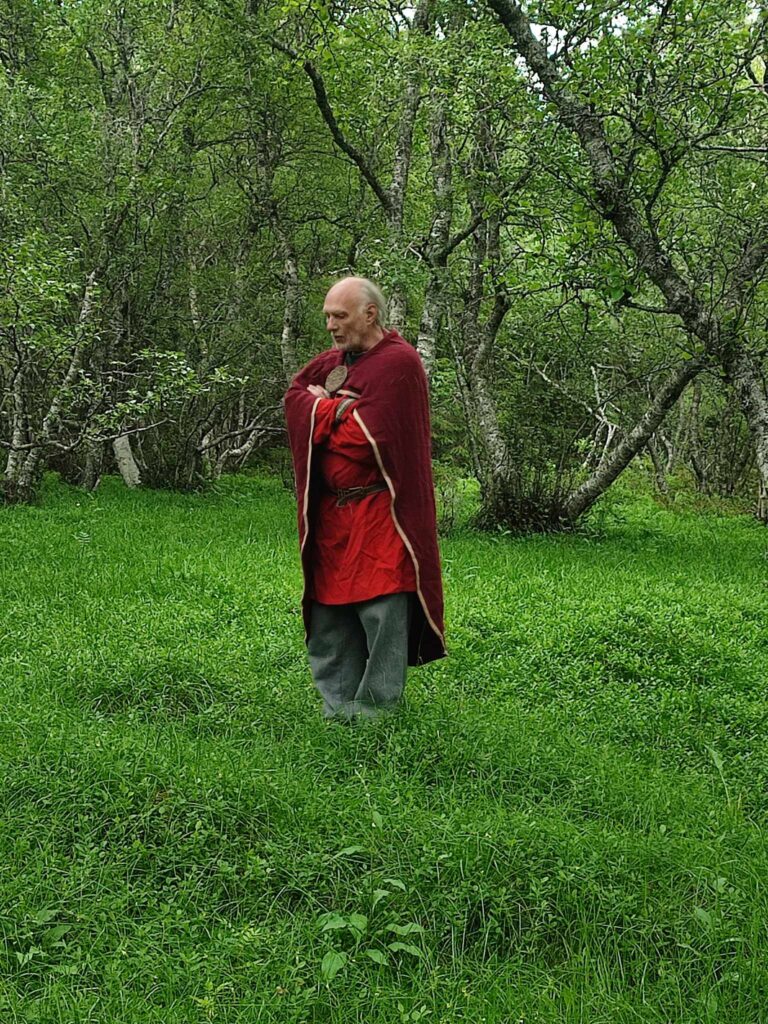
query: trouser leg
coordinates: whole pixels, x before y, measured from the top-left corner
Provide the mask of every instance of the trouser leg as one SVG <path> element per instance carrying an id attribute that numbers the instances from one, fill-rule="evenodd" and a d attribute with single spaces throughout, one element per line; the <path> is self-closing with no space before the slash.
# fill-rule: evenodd
<path id="1" fill-rule="evenodd" d="M 358 714 L 369 718 L 395 707 L 402 696 L 407 672 L 407 646 L 413 595 L 408 592 L 383 596 L 349 605 L 323 605 L 313 601 L 311 614 L 308 653 L 313 679 L 324 701 L 323 715 L 351 718 Z"/>
<path id="2" fill-rule="evenodd" d="M 407 593 L 398 593 L 378 597 L 355 606 L 367 640 L 368 657 L 363 674 L 355 695 L 355 710 L 366 717 L 375 717 L 379 712 L 392 710 L 399 702 L 404 689 L 407 671 L 408 633 L 411 608 L 411 595 Z"/>
<path id="3" fill-rule="evenodd" d="M 368 654 L 366 634 L 353 605 L 326 605 L 313 601 L 311 612 L 308 651 L 310 666 L 315 685 L 324 700 L 323 714 L 327 717 L 347 714 L 345 709 L 354 703 L 356 693 L 364 673 Z"/>

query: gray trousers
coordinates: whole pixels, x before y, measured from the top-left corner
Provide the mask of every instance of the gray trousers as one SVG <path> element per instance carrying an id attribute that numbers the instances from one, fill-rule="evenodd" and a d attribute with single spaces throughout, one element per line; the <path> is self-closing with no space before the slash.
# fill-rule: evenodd
<path id="1" fill-rule="evenodd" d="M 323 715 L 328 718 L 354 719 L 357 715 L 372 718 L 392 710 L 398 704 L 404 688 L 407 670 L 407 646 L 412 594 L 398 593 L 377 597 L 366 601 L 343 605 L 327 605 L 312 601 L 308 648 L 309 661 L 314 683 L 324 700 Z"/>

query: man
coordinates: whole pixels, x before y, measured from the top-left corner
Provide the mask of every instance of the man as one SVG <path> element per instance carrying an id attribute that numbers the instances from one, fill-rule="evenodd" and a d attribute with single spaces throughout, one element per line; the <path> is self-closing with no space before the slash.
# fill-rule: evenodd
<path id="1" fill-rule="evenodd" d="M 301 554 L 305 585 L 302 603 L 309 660 L 314 682 L 323 698 L 325 717 L 353 720 L 359 716 L 371 718 L 395 709 L 402 695 L 408 665 L 422 664 L 444 656 L 442 588 L 436 529 L 427 381 L 418 353 L 394 330 L 385 329 L 386 305 L 380 289 L 366 278 L 348 277 L 337 282 L 327 294 L 323 310 L 333 346 L 310 361 L 296 376 L 283 399 L 296 479 Z"/>

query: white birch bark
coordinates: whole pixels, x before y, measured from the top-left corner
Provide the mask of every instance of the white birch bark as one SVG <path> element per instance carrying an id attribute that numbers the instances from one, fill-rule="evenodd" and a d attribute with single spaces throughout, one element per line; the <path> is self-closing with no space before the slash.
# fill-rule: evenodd
<path id="1" fill-rule="evenodd" d="M 727 372 L 744 414 L 754 441 L 757 466 L 763 492 L 768 488 L 768 398 L 763 382 L 756 372 L 753 362 L 743 351 L 737 350 L 733 358 L 727 365 Z"/>
<path id="2" fill-rule="evenodd" d="M 430 127 L 430 147 L 432 159 L 435 200 L 433 220 L 427 245 L 426 258 L 430 265 L 430 272 L 426 287 L 416 346 L 421 357 L 428 380 L 430 380 L 437 355 L 438 341 L 447 313 L 447 269 L 448 247 L 452 221 L 453 201 L 451 156 L 445 134 L 445 101 L 435 90 L 432 95 Z"/>
<path id="3" fill-rule="evenodd" d="M 134 456 L 129 436 L 121 435 L 113 440 L 112 446 L 118 470 L 126 486 L 131 489 L 139 487 L 141 483 L 141 476 L 139 467 Z"/>
<path id="4" fill-rule="evenodd" d="M 421 101 L 421 62 L 417 54 L 406 52 L 403 95 L 400 120 L 395 144 L 390 185 L 384 188 L 369 161 L 346 137 L 337 120 L 327 92 L 322 74 L 311 60 L 303 60 L 302 65 L 312 84 L 316 103 L 335 143 L 358 168 L 363 178 L 369 185 L 381 207 L 387 225 L 387 243 L 398 261 L 404 256 L 403 223 L 406 196 L 411 164 L 414 129 Z M 390 291 L 388 325 L 403 331 L 407 314 L 407 298 L 403 284 L 399 280 Z M 414 38 L 431 32 L 432 14 L 432 0 L 418 0 L 415 6 L 410 31 Z M 299 54 L 273 37 L 272 44 L 295 61 Z"/>
<path id="5" fill-rule="evenodd" d="M 265 431 L 259 427 L 253 430 L 243 444 L 236 448 L 227 448 L 222 451 L 217 460 L 214 469 L 214 478 L 219 480 L 228 462 L 240 460 L 243 462 L 249 456 L 256 446 L 259 441 L 265 436 Z"/>
<path id="6" fill-rule="evenodd" d="M 260 210 L 265 212 L 271 230 L 275 238 L 277 251 L 282 265 L 282 280 L 284 297 L 283 312 L 283 323 L 280 342 L 280 350 L 283 373 L 286 381 L 290 382 L 299 368 L 297 344 L 300 327 L 301 303 L 301 287 L 298 258 L 280 209 L 274 195 L 275 162 L 266 130 L 257 138 L 255 167 L 258 184 L 258 197 L 254 197 Z"/>
<path id="7" fill-rule="evenodd" d="M 22 455 L 22 448 L 25 438 L 25 411 L 24 390 L 25 364 L 23 354 L 19 351 L 12 388 L 12 420 L 11 447 L 9 451 L 5 469 L 5 480 L 11 480 L 15 478 Z"/>
<path id="8" fill-rule="evenodd" d="M 198 279 L 201 268 L 194 244 L 191 240 L 187 244 L 188 284 L 188 301 L 190 320 L 192 326 L 196 359 L 204 364 L 208 362 L 209 356 L 203 321 L 200 309 L 198 290 Z"/>
<path id="9" fill-rule="evenodd" d="M 387 218 L 389 243 L 398 260 L 404 255 L 403 228 L 405 204 L 412 157 L 413 135 L 422 96 L 421 85 L 422 73 L 421 62 L 417 55 L 406 53 L 405 87 L 401 107 L 401 115 L 393 162 L 391 182 L 388 192 L 389 203 L 385 211 Z M 404 333 L 407 315 L 407 295 L 402 282 L 398 280 L 389 297 L 389 326 Z M 419 0 L 415 7 L 411 32 L 414 39 L 426 35 L 430 31 L 431 19 L 431 0 Z"/>
<path id="10" fill-rule="evenodd" d="M 672 371 L 656 395 L 652 403 L 632 430 L 626 433 L 595 473 L 569 496 L 564 504 L 564 514 L 567 519 L 573 521 L 586 512 L 619 476 L 632 460 L 647 444 L 651 437 L 690 382 L 706 365 L 705 357 L 698 357 L 687 361 Z"/>
<path id="11" fill-rule="evenodd" d="M 284 376 L 287 382 L 291 381 L 298 369 L 297 341 L 300 327 L 301 289 L 297 259 L 286 237 L 283 235 L 282 244 L 284 258 L 283 267 L 284 301 L 283 324 L 281 335 L 281 358 Z"/>
<path id="12" fill-rule="evenodd" d="M 488 0 L 488 4 L 497 14 L 521 56 L 542 85 L 545 96 L 557 109 L 560 120 L 578 138 L 591 173 L 596 205 L 601 214 L 635 255 L 638 266 L 666 299 L 666 312 L 677 314 L 691 339 L 702 343 L 705 353 L 719 362 L 729 376 L 752 434 L 760 476 L 765 486 L 768 482 L 768 395 L 760 377 L 759 366 L 750 354 L 744 338 L 726 324 L 744 322 L 747 308 L 753 296 L 755 283 L 768 256 L 768 223 L 752 226 L 742 244 L 740 261 L 731 269 L 730 286 L 722 301 L 718 316 L 700 299 L 690 281 L 686 280 L 661 242 L 657 223 L 650 223 L 649 206 L 643 212 L 635 205 L 622 167 L 605 134 L 599 114 L 570 91 L 557 62 L 547 54 L 546 47 L 533 31 L 530 20 L 517 0 Z"/>
<path id="13" fill-rule="evenodd" d="M 61 412 L 81 372 L 84 350 L 87 338 L 85 328 L 92 314 L 96 274 L 94 269 L 87 279 L 68 367 L 54 394 L 36 437 L 31 440 L 28 448 L 24 448 L 26 455 L 15 463 L 12 475 L 6 474 L 4 490 L 8 500 L 27 501 L 32 499 L 42 464 L 43 457 L 58 437 Z"/>

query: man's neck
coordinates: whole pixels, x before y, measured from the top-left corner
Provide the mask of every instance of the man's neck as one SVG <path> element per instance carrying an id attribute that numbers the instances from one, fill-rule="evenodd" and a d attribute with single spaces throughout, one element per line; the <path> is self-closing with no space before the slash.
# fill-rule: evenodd
<path id="1" fill-rule="evenodd" d="M 372 336 L 376 339 L 369 344 L 365 342 L 361 348 L 354 350 L 345 350 L 344 359 L 348 364 L 354 362 L 360 357 L 377 345 L 385 336 L 388 332 L 379 327 L 377 336 Z"/>
<path id="2" fill-rule="evenodd" d="M 374 329 L 372 329 L 370 336 L 366 338 L 362 348 L 362 352 L 368 351 L 381 341 L 385 334 L 386 333 L 382 327 L 377 324 Z"/>

